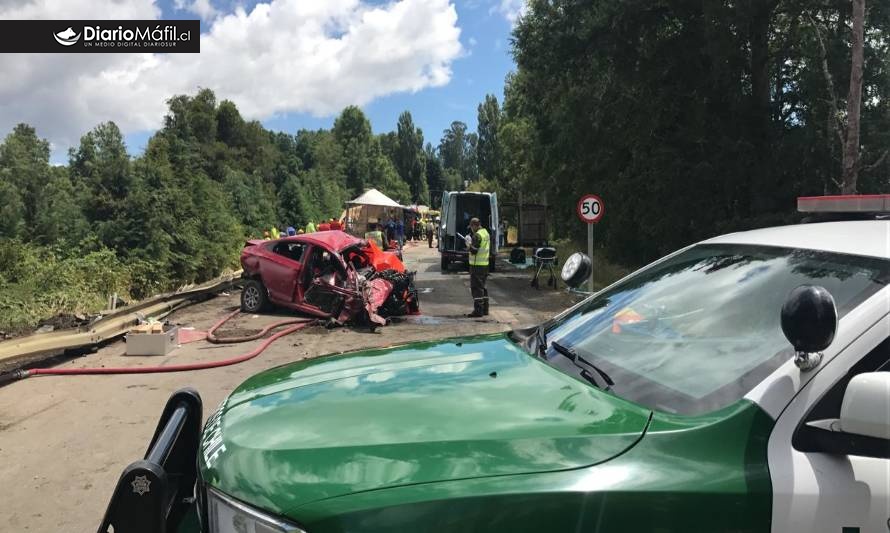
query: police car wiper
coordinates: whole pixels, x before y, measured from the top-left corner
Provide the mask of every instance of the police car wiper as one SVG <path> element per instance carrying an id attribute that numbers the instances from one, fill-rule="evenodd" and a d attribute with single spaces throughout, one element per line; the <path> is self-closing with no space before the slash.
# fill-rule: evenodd
<path id="1" fill-rule="evenodd" d="M 578 354 L 574 349 L 566 347 L 556 341 L 552 341 L 550 345 L 553 349 L 573 362 L 577 367 L 581 368 L 581 376 L 592 384 L 604 390 L 610 390 L 614 383 L 610 376 L 604 371 Z M 588 372 L 588 368 L 596 372 L 607 385 L 601 386 L 594 376 Z"/>
<path id="2" fill-rule="evenodd" d="M 546 336 L 546 332 L 543 323 L 537 327 L 535 332 L 535 336 L 537 343 L 535 349 L 535 351 L 540 358 L 546 359 L 547 341 Z"/>

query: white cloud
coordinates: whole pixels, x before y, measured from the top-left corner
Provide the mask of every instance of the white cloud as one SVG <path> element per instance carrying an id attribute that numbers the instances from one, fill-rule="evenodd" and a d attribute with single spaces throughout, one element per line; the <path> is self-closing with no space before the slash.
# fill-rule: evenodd
<path id="1" fill-rule="evenodd" d="M 519 17 L 523 16 L 527 10 L 527 4 L 526 0 L 496 0 L 496 4 L 489 11 L 489 13 L 498 12 L 506 18 L 511 24 L 515 24 Z"/>
<path id="2" fill-rule="evenodd" d="M 195 14 L 199 16 L 201 20 L 210 21 L 214 19 L 220 13 L 212 4 L 210 0 L 174 0 L 174 7 L 179 10 L 187 11 Z"/>
<path id="3" fill-rule="evenodd" d="M 471 47 L 475 47 L 477 45 L 477 41 L 474 37 L 470 37 L 468 41 L 468 43 Z"/>
<path id="4" fill-rule="evenodd" d="M 405 0 L 374 6 L 359 0 L 328 0 L 321 2 L 294 0 L 274 0 L 256 5 L 249 13 L 239 7 L 234 13 L 218 14 L 209 32 L 201 36 L 201 54 L 0 54 L 0 71 L 5 74 L 0 89 L 0 132 L 9 131 L 16 122 L 28 122 L 58 147 L 68 146 L 101 121 L 113 120 L 126 132 L 159 128 L 166 109 L 165 100 L 174 94 L 193 93 L 200 87 L 212 88 L 220 99 L 232 99 L 247 118 L 263 119 L 285 112 L 305 112 L 320 116 L 332 115 L 349 104 L 363 105 L 381 96 L 444 85 L 451 81 L 451 63 L 463 54 L 455 7 L 447 0 Z M 89 18 L 151 19 L 161 16 L 155 0 L 105 0 L 42 0 L 9 9 L 0 4 L 0 19 Z M 214 7 L 207 1 L 183 1 L 184 8 Z"/>

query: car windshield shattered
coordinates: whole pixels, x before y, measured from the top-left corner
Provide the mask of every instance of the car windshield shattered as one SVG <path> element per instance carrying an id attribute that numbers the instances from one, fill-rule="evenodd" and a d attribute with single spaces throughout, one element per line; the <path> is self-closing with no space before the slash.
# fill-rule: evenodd
<path id="1" fill-rule="evenodd" d="M 712 411 L 728 405 L 743 397 L 750 389 L 794 354 L 780 327 L 780 311 L 787 294 L 797 286 L 808 284 L 823 286 L 835 297 L 839 318 L 887 284 L 890 273 L 890 260 L 787 248 L 744 245 L 698 245 L 654 265 L 590 299 L 568 315 L 544 327 L 543 336 L 549 346 L 541 352 L 551 364 L 573 375 L 580 375 L 622 397 L 660 411 L 689 414 Z M 607 380 L 593 380 L 587 366 Z"/>

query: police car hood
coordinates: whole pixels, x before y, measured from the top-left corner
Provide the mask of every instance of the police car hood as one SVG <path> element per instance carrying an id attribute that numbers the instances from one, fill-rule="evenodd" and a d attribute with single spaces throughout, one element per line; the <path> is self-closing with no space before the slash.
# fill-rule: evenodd
<path id="1" fill-rule="evenodd" d="M 632 447 L 642 437 L 651 412 L 580 382 L 533 357 L 502 335 L 409 345 L 298 362 L 261 373 L 239 386 L 207 423 L 202 443 L 202 477 L 207 483 L 239 499 L 284 515 L 298 506 L 318 500 L 363 491 L 406 485 L 450 480 L 573 469 L 603 462 Z"/>

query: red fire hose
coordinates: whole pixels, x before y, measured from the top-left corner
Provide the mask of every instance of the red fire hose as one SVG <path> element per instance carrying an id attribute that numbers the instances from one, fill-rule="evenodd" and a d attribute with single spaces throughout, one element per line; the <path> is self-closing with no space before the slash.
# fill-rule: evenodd
<path id="1" fill-rule="evenodd" d="M 214 335 L 216 330 L 229 320 L 241 312 L 236 310 L 225 317 L 212 326 L 208 331 L 206 341 L 216 344 L 227 344 L 245 342 L 256 340 L 264 336 L 271 330 L 284 325 L 295 324 L 306 324 L 310 322 L 314 322 L 314 320 L 301 318 L 283 320 L 269 325 L 256 334 L 248 336 L 220 338 Z"/>
<path id="2" fill-rule="evenodd" d="M 235 311 L 212 326 L 208 331 L 207 340 L 212 343 L 231 343 L 244 342 L 258 339 L 272 329 L 285 325 L 292 324 L 291 326 L 272 335 L 252 351 L 242 355 L 222 360 L 188 364 L 165 366 L 133 367 L 104 367 L 82 368 L 39 368 L 24 370 L 18 370 L 5 376 L 0 376 L 0 383 L 26 378 L 35 375 L 89 375 L 112 374 L 138 374 L 179 372 L 215 368 L 237 364 L 253 358 L 257 356 L 276 340 L 313 324 L 316 320 L 310 319 L 290 319 L 274 323 L 268 326 L 255 335 L 229 338 L 218 338 L 213 333 L 226 322 L 241 311 Z"/>

